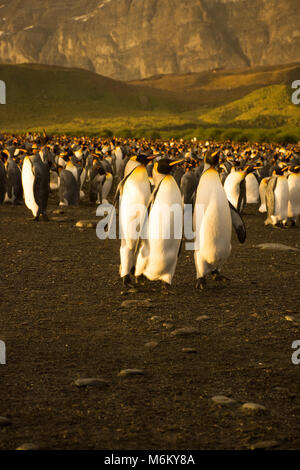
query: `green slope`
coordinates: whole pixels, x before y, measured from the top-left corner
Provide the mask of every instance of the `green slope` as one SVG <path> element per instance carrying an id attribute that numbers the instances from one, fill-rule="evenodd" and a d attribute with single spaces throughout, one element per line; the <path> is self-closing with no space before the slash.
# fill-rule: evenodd
<path id="1" fill-rule="evenodd" d="M 129 83 L 119 82 L 85 70 L 28 64 L 24 65 L 4 65 L 0 66 L 0 79 L 7 83 L 7 104 L 0 106 L 0 130 L 16 132 L 45 128 L 50 132 L 91 133 L 112 133 L 121 135 L 190 137 L 194 136 L 206 138 L 216 136 L 226 138 L 232 135 L 252 139 L 274 138 L 280 134 L 300 139 L 300 106 L 296 106 L 291 103 L 291 84 L 293 80 L 300 79 L 300 66 L 296 64 L 282 67 L 265 67 L 233 71 L 216 71 L 197 74 L 159 76 L 144 80 Z"/>

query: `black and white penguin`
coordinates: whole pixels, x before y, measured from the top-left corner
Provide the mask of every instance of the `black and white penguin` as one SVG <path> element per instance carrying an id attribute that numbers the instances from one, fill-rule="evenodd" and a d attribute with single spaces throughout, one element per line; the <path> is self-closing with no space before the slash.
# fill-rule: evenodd
<path id="1" fill-rule="evenodd" d="M 48 198 L 50 189 L 49 186 L 50 179 L 49 174 L 49 166 L 43 163 L 39 154 L 35 153 L 34 155 L 25 157 L 23 161 L 22 172 L 22 181 L 24 193 L 25 204 L 31 211 L 35 220 L 38 221 L 41 214 L 44 220 L 48 220 L 47 209 Z"/>
<path id="2" fill-rule="evenodd" d="M 260 203 L 259 212 L 263 213 L 267 212 L 266 203 L 266 197 L 265 199 L 266 190 L 270 177 L 266 177 L 261 180 L 259 187 Z"/>
<path id="3" fill-rule="evenodd" d="M 231 207 L 216 168 L 219 160 L 219 151 L 210 150 L 205 157 L 205 167 L 197 188 L 194 212 L 194 226 L 195 238 L 194 255 L 197 279 L 196 288 L 204 289 L 206 282 L 206 276 L 212 274 L 216 280 L 224 278 L 220 274 L 220 269 L 231 253 L 231 242 L 232 224 L 235 226 L 240 242 L 244 242 L 246 237 L 245 227 L 236 209 L 232 205 Z"/>
<path id="4" fill-rule="evenodd" d="M 237 209 L 239 213 L 241 213 L 246 203 L 246 185 L 245 180 L 247 173 L 244 169 L 240 169 L 239 167 L 232 167 L 230 174 L 227 177 L 224 184 L 224 189 L 226 193 L 228 199 L 233 206 Z"/>
<path id="5" fill-rule="evenodd" d="M 292 226 L 295 226 L 298 218 L 300 214 L 300 165 L 298 165 L 289 167 L 289 174 L 287 178 L 288 182 L 289 191 L 288 214 L 288 218 Z"/>
<path id="6" fill-rule="evenodd" d="M 5 196 L 7 189 L 7 178 L 5 166 L 1 158 L 0 159 L 0 204 L 2 204 L 4 202 Z"/>
<path id="7" fill-rule="evenodd" d="M 115 197 L 114 206 L 120 197 L 119 208 L 119 222 L 121 234 L 120 261 L 120 276 L 125 286 L 129 285 L 131 282 L 130 274 L 133 274 L 136 260 L 136 249 L 139 235 L 138 231 L 143 225 L 146 214 L 146 210 L 151 194 L 151 187 L 146 168 L 149 161 L 147 155 L 141 154 L 131 158 L 128 162 L 125 170 L 125 176 L 118 186 Z"/>
<path id="8" fill-rule="evenodd" d="M 16 205 L 21 205 L 24 203 L 23 198 L 23 188 L 22 184 L 21 171 L 19 166 L 11 156 L 7 150 L 4 150 L 3 153 L 4 158 L 6 157 L 7 159 L 4 165 L 6 169 L 7 179 L 6 193 L 4 202 L 10 202 Z"/>
<path id="9" fill-rule="evenodd" d="M 275 227 L 282 227 L 286 226 L 287 222 L 288 214 L 289 190 L 288 182 L 286 177 L 284 173 L 286 169 L 278 166 L 274 169 L 272 177 L 269 180 L 267 186 L 265 195 L 267 212 L 267 218 L 265 221 L 265 225 L 271 225 Z"/>
<path id="10" fill-rule="evenodd" d="M 164 158 L 154 163 L 153 174 L 152 176 L 155 187 L 149 202 L 148 209 L 149 214 L 144 227 L 145 230 L 143 238 L 139 241 L 135 272 L 137 281 L 142 275 L 152 281 L 161 281 L 164 287 L 171 284 L 176 268 L 178 255 L 182 239 L 183 223 L 183 204 L 180 190 L 173 176 L 170 174 L 173 166 L 179 162 Z"/>
<path id="11" fill-rule="evenodd" d="M 60 170 L 59 176 L 60 180 L 59 191 L 59 196 L 60 200 L 59 205 L 64 206 L 78 205 L 80 201 L 80 187 L 81 183 L 80 176 L 83 168 L 74 164 L 70 158 L 67 163 L 65 168 Z"/>

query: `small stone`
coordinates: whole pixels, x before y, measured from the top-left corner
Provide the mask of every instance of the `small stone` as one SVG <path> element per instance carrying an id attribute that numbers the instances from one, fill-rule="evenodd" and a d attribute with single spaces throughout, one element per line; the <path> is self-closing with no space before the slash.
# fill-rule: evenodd
<path id="1" fill-rule="evenodd" d="M 262 405 L 256 403 L 248 402 L 246 403 L 244 403 L 241 408 L 243 411 L 250 412 L 261 412 L 266 411 L 266 408 Z"/>
<path id="2" fill-rule="evenodd" d="M 173 324 L 168 322 L 165 322 L 161 325 L 167 329 L 169 329 L 173 328 Z"/>
<path id="3" fill-rule="evenodd" d="M 255 443 L 251 444 L 250 448 L 251 450 L 260 449 L 268 449 L 276 447 L 277 447 L 281 444 L 279 442 L 274 440 L 269 440 L 271 441 L 259 441 Z"/>
<path id="4" fill-rule="evenodd" d="M 206 315 L 202 315 L 196 318 L 197 321 L 208 320 L 210 317 Z"/>
<path id="5" fill-rule="evenodd" d="M 152 321 L 162 321 L 163 320 L 162 317 L 154 315 L 155 316 L 153 316 L 149 319 Z"/>
<path id="6" fill-rule="evenodd" d="M 197 353 L 197 350 L 194 348 L 182 348 L 182 352 L 187 353 L 194 354 L 192 353 Z"/>
<path id="7" fill-rule="evenodd" d="M 137 289 L 133 287 L 133 288 L 128 289 L 128 293 L 136 293 L 139 291 Z"/>
<path id="8" fill-rule="evenodd" d="M 5 417 L 0 416 L 0 427 L 8 426 L 12 424 L 11 420 Z"/>
<path id="9" fill-rule="evenodd" d="M 144 375 L 144 371 L 140 369 L 123 369 L 125 370 L 121 370 L 118 375 L 123 377 L 128 376 Z"/>
<path id="10" fill-rule="evenodd" d="M 52 217 L 51 220 L 57 222 L 68 222 L 72 220 L 67 217 Z"/>
<path id="11" fill-rule="evenodd" d="M 98 221 L 90 220 L 80 220 L 79 222 L 78 220 L 75 226 L 75 227 L 80 228 L 96 228 Z"/>
<path id="12" fill-rule="evenodd" d="M 74 382 L 77 387 L 81 387 L 94 386 L 105 388 L 106 387 L 109 385 L 107 381 L 99 378 L 81 378 L 83 379 L 78 379 Z"/>
<path id="13" fill-rule="evenodd" d="M 298 252 L 300 251 L 298 248 L 282 244 L 276 243 L 263 243 L 265 244 L 260 244 L 255 246 L 255 247 L 267 250 L 269 249 L 269 250 L 288 251 L 293 251 Z"/>
<path id="14" fill-rule="evenodd" d="M 145 300 L 126 300 L 122 302 L 121 307 L 121 308 L 134 307 L 141 307 L 150 308 L 154 308 L 154 306 L 151 301 L 152 300 L 147 299 Z"/>
<path id="15" fill-rule="evenodd" d="M 285 318 L 288 322 L 289 321 L 293 322 L 295 320 L 293 316 L 287 315 L 286 314 Z"/>
<path id="16" fill-rule="evenodd" d="M 30 451 L 34 450 L 38 450 L 40 449 L 39 446 L 33 443 L 25 443 L 23 444 L 16 449 L 17 450 L 28 450 Z"/>
<path id="17" fill-rule="evenodd" d="M 53 210 L 52 213 L 58 215 L 64 214 L 64 211 L 61 209 L 55 209 L 57 210 Z"/>
<path id="18" fill-rule="evenodd" d="M 63 259 L 58 257 L 55 257 L 51 258 L 51 261 L 54 262 L 62 262 L 65 260 Z"/>
<path id="19" fill-rule="evenodd" d="M 217 395 L 217 396 L 212 397 L 212 401 L 217 404 L 223 405 L 227 405 L 232 404 L 237 402 L 233 399 L 226 396 L 221 395 Z"/>
<path id="20" fill-rule="evenodd" d="M 155 349 L 157 347 L 159 343 L 155 341 L 152 341 L 145 343 L 145 347 L 150 350 Z"/>
<path id="21" fill-rule="evenodd" d="M 277 386 L 279 387 L 275 387 L 274 390 L 280 392 L 284 393 L 288 393 L 289 392 L 288 388 L 284 387 L 283 387 Z"/>
<path id="22" fill-rule="evenodd" d="M 171 333 L 172 336 L 182 336 L 196 334 L 200 334 L 199 330 L 197 328 L 189 327 L 185 327 L 177 329 L 172 332 Z"/>

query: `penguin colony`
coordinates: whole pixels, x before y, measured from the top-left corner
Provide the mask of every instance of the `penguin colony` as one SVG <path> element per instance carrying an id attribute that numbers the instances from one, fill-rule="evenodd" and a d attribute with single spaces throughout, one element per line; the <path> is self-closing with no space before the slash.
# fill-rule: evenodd
<path id="1" fill-rule="evenodd" d="M 122 235 L 120 251 L 120 276 L 126 288 L 145 283 L 145 279 L 161 282 L 164 289 L 172 283 L 184 235 L 182 222 L 185 211 L 190 211 L 193 226 L 194 258 L 196 273 L 196 288 L 205 288 L 206 278 L 210 275 L 217 280 L 225 279 L 220 272 L 222 266 L 230 255 L 232 230 L 234 228 L 241 243 L 246 240 L 246 231 L 242 216 L 246 204 L 259 204 L 259 212 L 266 214 L 265 225 L 285 229 L 296 226 L 300 212 L 300 144 L 282 147 L 274 144 L 236 144 L 230 141 L 221 143 L 215 142 L 133 139 L 99 138 L 60 136 L 49 136 L 44 132 L 35 134 L 29 133 L 25 136 L 0 135 L 0 203 L 24 204 L 31 212 L 33 221 L 48 220 L 47 204 L 50 191 L 58 192 L 59 206 L 79 205 L 83 197 L 96 204 L 107 203 L 116 182 L 117 186 L 114 203 L 119 203 L 119 221 L 122 226 Z M 139 220 L 139 236 L 133 236 L 131 223 L 133 215 Z M 174 213 L 170 210 L 171 218 L 166 217 L 166 209 L 178 208 L 179 224 Z M 131 213 L 135 207 L 139 207 L 138 213 Z M 200 216 L 196 208 L 201 207 Z"/>

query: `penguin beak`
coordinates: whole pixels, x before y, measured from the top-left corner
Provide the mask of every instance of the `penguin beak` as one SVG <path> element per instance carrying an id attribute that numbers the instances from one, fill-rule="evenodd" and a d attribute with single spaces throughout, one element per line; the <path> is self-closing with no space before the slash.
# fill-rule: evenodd
<path id="1" fill-rule="evenodd" d="M 169 164 L 169 166 L 173 166 L 185 160 L 183 159 L 179 160 L 173 162 Z"/>
<path id="2" fill-rule="evenodd" d="M 148 160 L 152 160 L 156 158 L 156 155 L 152 155 L 154 156 L 148 156 L 147 158 Z"/>

